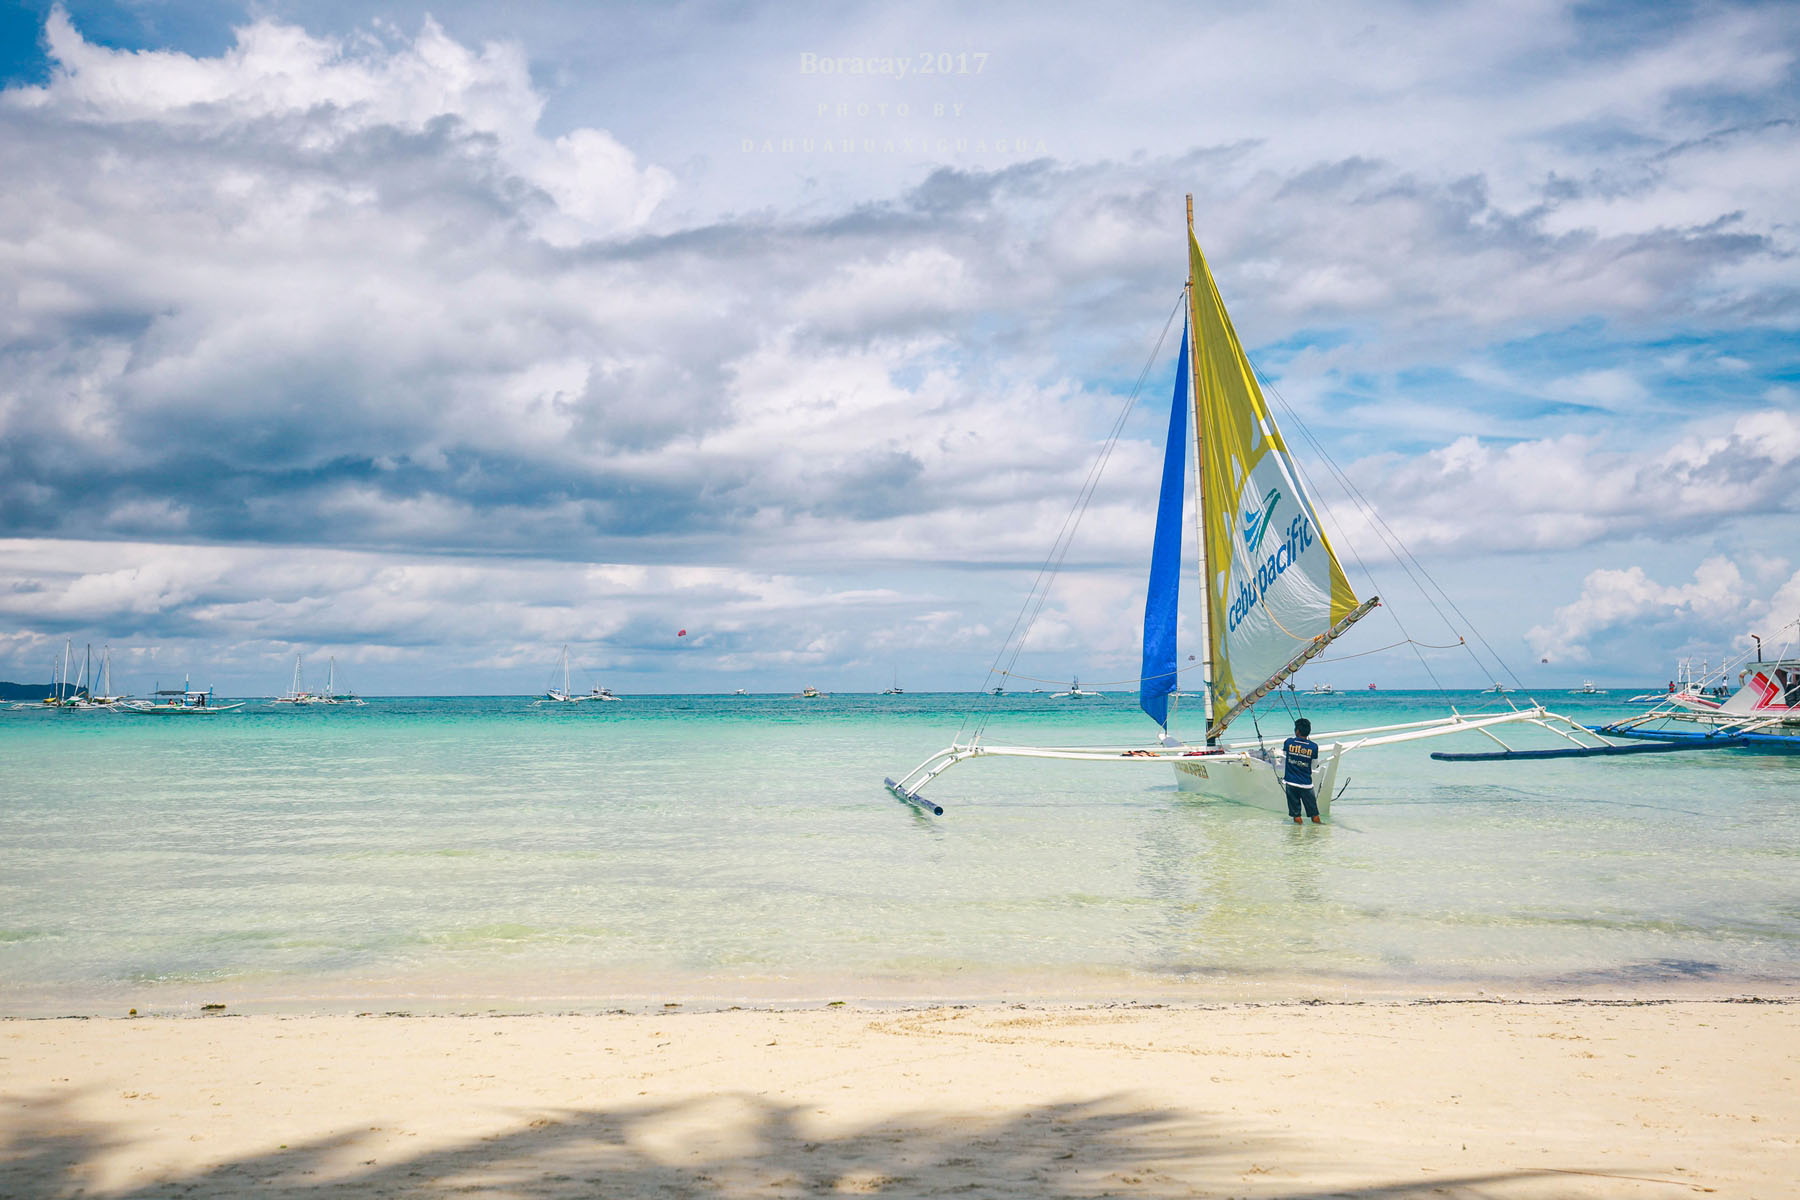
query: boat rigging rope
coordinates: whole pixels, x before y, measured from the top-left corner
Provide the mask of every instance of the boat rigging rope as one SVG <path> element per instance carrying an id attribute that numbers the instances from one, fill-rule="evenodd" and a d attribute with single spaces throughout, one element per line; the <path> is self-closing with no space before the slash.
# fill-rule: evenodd
<path id="1" fill-rule="evenodd" d="M 1269 378 L 1252 365 L 1267 390 L 1278 402 L 1286 416 L 1284 427 L 1297 429 L 1324 463 L 1334 479 L 1394 556 L 1397 563 L 1452 634 L 1458 630 L 1431 593 L 1433 589 L 1498 666 L 1529 699 L 1530 693 L 1510 666 L 1492 647 L 1452 599 L 1338 464 Z M 1374 575 L 1351 541 L 1340 539 L 1372 583 Z M 1419 660 L 1439 692 L 1448 699 L 1447 690 L 1420 653 Z M 1458 634 L 1459 644 L 1464 645 L 1478 667 L 1486 667 L 1465 636 Z M 1411 638 L 1390 605 L 1389 611 L 1400 630 L 1414 646 L 1424 646 Z"/>
<path id="2" fill-rule="evenodd" d="M 1420 649 L 1451 650 L 1466 646 L 1466 639 L 1459 637 L 1455 643 L 1441 644 L 1422 643 L 1410 638 L 1371 650 L 1335 656 L 1331 658 L 1320 658 L 1312 661 L 1320 664 L 1340 662 L 1381 653 L 1403 646 L 1409 646 Z"/>
<path id="3" fill-rule="evenodd" d="M 1326 663 L 1339 662 L 1382 653 L 1405 646 L 1431 650 L 1453 650 L 1466 645 L 1465 639 L 1459 638 L 1456 642 L 1444 644 L 1422 643 L 1409 638 L 1370 650 L 1326 658 L 1313 659 L 1312 663 Z M 998 670 L 991 674 L 1002 678 L 1042 684 L 1061 685 L 1063 680 L 1029 676 L 1017 672 Z M 1093 687 L 1138 687 L 1145 681 L 1143 676 L 1125 679 L 1093 682 Z M 1178 675 L 1203 668 L 1204 664 L 1197 662 L 1178 667 L 1173 674 Z M 1154 677 L 1159 679 L 1168 677 L 1170 673 L 1163 672 Z"/>
<path id="4" fill-rule="evenodd" d="M 1178 295 L 1170 313 L 1135 382 L 1115 418 L 1111 428 L 1072 505 L 992 666 L 982 690 L 986 701 L 978 711 L 966 711 L 956 739 L 959 744 L 972 719 L 974 723 L 971 740 L 979 740 L 994 709 L 992 692 L 996 678 L 1009 678 L 1046 603 L 1054 579 L 1068 553 L 1074 537 L 1127 420 L 1167 338 L 1168 333 L 1186 301 L 1185 287 Z"/>

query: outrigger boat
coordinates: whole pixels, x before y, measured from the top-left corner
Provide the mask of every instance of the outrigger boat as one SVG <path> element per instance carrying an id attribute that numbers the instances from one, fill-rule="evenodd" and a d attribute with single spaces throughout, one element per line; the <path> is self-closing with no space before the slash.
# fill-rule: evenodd
<path id="1" fill-rule="evenodd" d="M 243 707 L 243 703 L 219 704 L 215 702 L 211 687 L 202 691 L 193 689 L 185 677 L 183 689 L 158 689 L 152 692 L 153 700 L 127 702 L 123 707 L 128 711 L 146 715 L 208 716 L 231 711 Z"/>
<path id="2" fill-rule="evenodd" d="M 1670 680 L 1665 690 L 1638 694 L 1627 698 L 1627 703 L 1663 704 L 1678 693 L 1692 694 L 1715 700 L 1723 700 L 1731 695 L 1732 689 L 1723 682 L 1728 668 L 1723 660 L 1717 673 L 1713 672 L 1708 660 L 1702 659 L 1698 674 L 1694 669 L 1692 657 L 1678 661 L 1675 678 Z"/>
<path id="3" fill-rule="evenodd" d="M 1257 740 L 1223 741 L 1229 726 L 1378 606 L 1379 597 L 1357 598 L 1339 563 L 1224 306 L 1194 233 L 1191 196 L 1188 202 L 1186 318 L 1168 427 L 1144 623 L 1140 705 L 1161 731 L 1152 747 L 1037 747 L 987 744 L 979 724 L 969 741 L 955 741 L 886 786 L 898 797 L 939 816 L 943 808 L 921 796 L 921 789 L 955 764 L 984 756 L 1133 764 L 1173 773 L 1181 791 L 1287 814 L 1283 758 Z M 1313 773 L 1320 815 L 1328 818 L 1343 757 L 1358 749 L 1457 734 L 1530 723 L 1573 742 L 1589 734 L 1535 704 L 1477 718 L 1458 714 L 1411 723 L 1313 733 L 1320 752 Z M 1191 455 L 1197 472 L 1199 625 L 1205 723 L 1203 740 L 1186 742 L 1170 730 L 1169 698 L 1180 671 L 1176 641 L 1186 463 Z M 1187 412 L 1194 413 L 1195 437 L 1187 434 Z M 1022 649 L 1030 624 L 1014 643 Z"/>
<path id="4" fill-rule="evenodd" d="M 1773 661 L 1748 664 L 1739 672 L 1739 687 L 1722 700 L 1717 697 L 1718 685 L 1705 675 L 1678 691 L 1668 693 L 1658 707 L 1611 724 L 1588 727 L 1596 734 L 1609 737 L 1749 749 L 1777 753 L 1800 753 L 1800 658 L 1783 657 Z"/>
<path id="5" fill-rule="evenodd" d="M 1090 690 L 1085 690 L 1081 688 L 1078 677 L 1072 680 L 1069 690 L 1051 694 L 1051 699 L 1074 698 L 1092 698 L 1102 696 L 1101 692 Z"/>

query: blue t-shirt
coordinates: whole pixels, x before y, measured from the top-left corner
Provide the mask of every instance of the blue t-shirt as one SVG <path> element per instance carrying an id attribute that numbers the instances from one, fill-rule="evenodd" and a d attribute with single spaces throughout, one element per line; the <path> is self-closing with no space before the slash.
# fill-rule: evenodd
<path id="1" fill-rule="evenodd" d="M 1291 736 L 1282 745 L 1286 766 L 1284 778 L 1285 783 L 1309 786 L 1313 783 L 1313 768 L 1318 755 L 1318 745 L 1311 740 Z"/>

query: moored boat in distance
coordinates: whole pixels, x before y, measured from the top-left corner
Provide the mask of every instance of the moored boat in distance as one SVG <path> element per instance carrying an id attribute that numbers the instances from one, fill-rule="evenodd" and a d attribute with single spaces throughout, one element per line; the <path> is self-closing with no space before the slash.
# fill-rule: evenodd
<path id="1" fill-rule="evenodd" d="M 51 694 L 41 701 L 42 706 L 61 709 L 76 707 L 79 696 L 77 689 L 68 680 L 69 663 L 72 650 L 72 639 L 65 641 L 65 648 L 58 665 L 53 666 L 51 686 Z"/>
<path id="2" fill-rule="evenodd" d="M 112 692 L 112 683 L 110 673 L 110 645 L 103 647 L 102 663 L 98 691 L 90 691 L 88 701 L 91 706 L 105 708 L 115 707 L 122 703 L 126 697 Z"/>
<path id="3" fill-rule="evenodd" d="M 104 647 L 100 667 L 95 669 L 91 643 L 85 645 L 81 664 L 73 679 L 68 675 L 73 666 L 72 639 L 66 639 L 64 651 L 57 662 L 53 664 L 49 695 L 37 703 L 12 705 L 13 707 L 50 708 L 60 711 L 79 711 L 106 710 L 118 707 L 125 697 L 113 693 L 110 672 L 110 646 Z"/>
<path id="4" fill-rule="evenodd" d="M 1711 669 L 1709 660 L 1702 659 L 1700 667 L 1696 670 L 1691 657 L 1679 660 L 1674 678 L 1669 681 L 1665 690 L 1637 694 L 1628 698 L 1626 703 L 1640 703 L 1659 704 L 1676 694 L 1685 694 L 1719 700 L 1729 697 L 1732 691 L 1723 678 L 1728 670 L 1724 660 L 1716 673 Z"/>
<path id="5" fill-rule="evenodd" d="M 316 698 L 316 702 L 327 705 L 339 705 L 360 706 L 366 703 L 354 692 L 338 692 L 336 688 L 335 657 L 330 657 L 328 661 L 328 672 L 325 690 Z"/>
<path id="6" fill-rule="evenodd" d="M 555 681 L 555 675 L 542 697 L 535 702 L 539 704 L 571 704 L 587 702 L 621 702 L 622 698 L 614 694 L 607 688 L 595 685 L 586 693 L 574 693 L 571 686 L 568 648 L 566 644 L 562 649 L 559 662 L 560 668 L 560 687 Z"/>
<path id="7" fill-rule="evenodd" d="M 1068 690 L 1051 694 L 1050 698 L 1054 699 L 1069 698 L 1090 698 L 1102 696 L 1101 692 L 1081 689 L 1078 677 L 1073 679 Z"/>
<path id="8" fill-rule="evenodd" d="M 1569 695 L 1607 695 L 1607 690 L 1598 688 L 1592 680 L 1584 680 L 1580 688 L 1570 690 Z"/>
<path id="9" fill-rule="evenodd" d="M 297 705 L 306 705 L 314 702 L 315 697 L 306 691 L 303 685 L 303 657 L 297 652 L 292 681 L 289 690 L 281 696 L 271 698 L 270 703 Z"/>
<path id="10" fill-rule="evenodd" d="M 329 658 L 327 680 L 323 690 L 316 693 L 307 691 L 303 685 L 303 673 L 302 656 L 297 653 L 292 683 L 288 692 L 282 696 L 271 698 L 271 703 L 305 706 L 360 706 L 366 703 L 353 692 L 337 692 L 336 687 L 335 656 Z"/>
<path id="11" fill-rule="evenodd" d="M 125 710 L 144 715 L 208 716 L 231 712 L 244 706 L 242 702 L 220 704 L 215 701 L 212 689 L 198 690 L 192 688 L 189 680 L 184 679 L 183 689 L 156 689 L 148 701 L 129 701 L 122 706 Z"/>

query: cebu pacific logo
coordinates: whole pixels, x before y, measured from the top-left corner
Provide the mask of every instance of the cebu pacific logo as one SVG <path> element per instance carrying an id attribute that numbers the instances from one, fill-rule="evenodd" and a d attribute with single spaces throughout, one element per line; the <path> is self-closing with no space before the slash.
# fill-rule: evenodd
<path id="1" fill-rule="evenodd" d="M 1298 564 L 1318 539 L 1303 505 L 1281 529 L 1274 526 L 1275 511 L 1282 496 L 1278 488 L 1271 487 L 1260 504 L 1252 507 L 1248 500 L 1251 483 L 1247 480 L 1238 502 L 1241 518 L 1241 533 L 1247 553 L 1231 565 L 1226 620 L 1227 630 L 1235 632 L 1241 623 L 1263 605 L 1266 596 L 1291 566 Z"/>
<path id="2" fill-rule="evenodd" d="M 1270 525 L 1275 507 L 1281 497 L 1278 488 L 1271 488 L 1259 507 L 1252 509 L 1246 509 L 1242 515 L 1243 528 L 1242 532 L 1247 552 L 1253 555 L 1257 552 Z"/>

